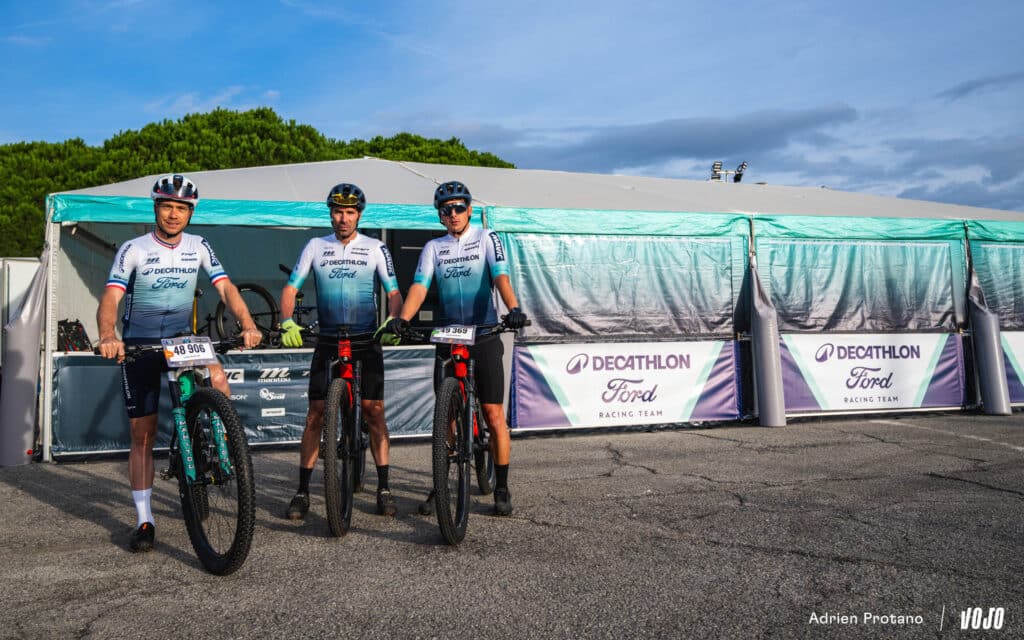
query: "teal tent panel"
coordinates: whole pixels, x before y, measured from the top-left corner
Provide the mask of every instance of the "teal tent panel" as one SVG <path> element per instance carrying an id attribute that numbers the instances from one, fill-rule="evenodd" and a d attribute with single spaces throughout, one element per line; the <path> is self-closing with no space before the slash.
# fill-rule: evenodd
<path id="1" fill-rule="evenodd" d="M 760 237 L 755 241 L 762 282 L 777 310 L 780 331 L 867 331 L 871 332 L 953 330 L 963 324 L 965 267 L 961 241 L 904 242 L 815 240 Z"/>
<path id="2" fill-rule="evenodd" d="M 1024 242 L 1017 243 L 977 241 L 971 240 L 971 254 L 975 272 L 984 295 L 987 306 L 998 316 L 1000 329 L 1017 331 L 1024 330 Z"/>
<path id="3" fill-rule="evenodd" d="M 746 215 L 730 214 L 647 211 L 617 211 L 601 210 L 486 207 L 487 226 L 498 231 L 549 234 L 593 234 L 623 236 L 738 236 L 747 237 L 749 233 L 749 219 Z"/>
<path id="4" fill-rule="evenodd" d="M 973 241 L 1008 242 L 1024 243 L 1024 222 L 998 221 L 970 220 L 967 223 L 967 235 Z"/>
<path id="5" fill-rule="evenodd" d="M 962 240 L 964 236 L 962 220 L 938 220 L 907 218 L 807 216 L 791 216 L 761 215 L 753 217 L 754 238 L 835 239 L 882 240 Z"/>
<path id="6" fill-rule="evenodd" d="M 606 340 L 657 339 L 682 336 L 730 336 L 734 333 L 733 316 L 746 263 L 745 238 L 733 237 L 703 238 L 553 234 L 501 233 L 502 238 L 510 257 L 510 278 L 520 300 L 533 322 L 525 334 L 530 341 L 558 341 L 569 336 Z"/>
<path id="7" fill-rule="evenodd" d="M 192 220 L 193 224 L 271 227 L 330 227 L 330 220 L 326 205 L 321 202 L 303 202 L 205 199 L 200 202 Z M 148 198 L 109 196 L 53 195 L 49 199 L 52 222 L 107 222 L 152 223 L 154 214 L 152 200 Z M 359 225 L 366 228 L 411 229 L 433 229 L 438 227 L 437 212 L 429 205 L 368 204 Z"/>

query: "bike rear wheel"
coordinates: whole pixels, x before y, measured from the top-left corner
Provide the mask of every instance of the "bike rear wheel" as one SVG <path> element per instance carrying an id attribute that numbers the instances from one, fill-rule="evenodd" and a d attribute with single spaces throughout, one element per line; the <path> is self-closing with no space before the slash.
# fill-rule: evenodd
<path id="1" fill-rule="evenodd" d="M 356 469 L 355 473 L 354 492 L 358 493 L 363 490 L 365 481 L 366 461 L 367 450 L 369 447 L 369 436 L 367 432 L 361 431 L 357 437 Z"/>
<path id="2" fill-rule="evenodd" d="M 458 379 L 448 378 L 443 383 L 437 397 L 434 415 L 432 445 L 433 486 L 435 494 L 435 509 L 441 534 L 448 544 L 456 545 L 464 538 L 468 522 L 470 485 L 470 463 L 472 456 L 470 449 L 471 426 L 466 424 L 464 400 Z"/>
<path id="3" fill-rule="evenodd" d="M 324 481 L 327 518 L 330 532 L 335 538 L 345 535 L 350 528 L 353 505 L 353 496 L 356 479 L 356 465 L 353 453 L 358 445 L 354 440 L 356 433 L 354 422 L 354 411 L 349 382 L 338 377 L 332 381 L 327 394 L 322 437 L 323 441 L 322 451 L 325 477 Z"/>
<path id="4" fill-rule="evenodd" d="M 490 446 L 489 434 L 481 411 L 478 407 L 474 417 L 476 425 L 473 444 L 474 456 L 474 464 L 477 480 L 478 488 L 483 495 L 488 495 L 493 492 L 496 480 L 493 456 Z"/>
<path id="5" fill-rule="evenodd" d="M 255 520 L 255 497 L 253 471 L 247 440 L 240 420 L 230 401 L 220 392 L 211 388 L 198 388 L 186 404 L 186 418 L 196 470 L 196 482 L 189 484 L 183 464 L 178 465 L 179 494 L 189 538 L 203 566 L 214 575 L 227 575 L 233 573 L 242 566 L 250 550 Z M 227 460 L 221 460 L 215 438 L 214 423 L 216 417 L 222 422 L 226 439 Z"/>
<path id="6" fill-rule="evenodd" d="M 238 287 L 239 293 L 244 301 L 257 328 L 263 335 L 261 346 L 269 345 L 272 332 L 276 330 L 279 312 L 275 299 L 266 289 L 259 285 L 251 283 L 240 283 Z M 215 314 L 215 325 L 219 339 L 226 339 L 238 336 L 241 331 L 241 322 L 227 307 L 222 300 L 217 306 Z"/>

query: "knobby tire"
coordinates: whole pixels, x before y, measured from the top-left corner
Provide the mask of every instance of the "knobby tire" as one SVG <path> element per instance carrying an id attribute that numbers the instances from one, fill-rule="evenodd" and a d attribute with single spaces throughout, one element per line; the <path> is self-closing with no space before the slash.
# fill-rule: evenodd
<path id="1" fill-rule="evenodd" d="M 275 298 L 263 287 L 253 283 L 240 283 L 238 287 L 239 293 L 245 302 L 252 318 L 257 328 L 263 335 L 261 346 L 268 346 L 272 334 L 277 328 L 279 312 Z M 215 325 L 219 338 L 223 340 L 238 336 L 241 331 L 241 325 L 222 300 L 217 306 L 215 314 Z"/>
<path id="2" fill-rule="evenodd" d="M 200 561 L 209 572 L 218 575 L 228 575 L 238 570 L 247 558 L 252 542 L 255 518 L 255 495 L 252 463 L 246 436 L 240 419 L 229 399 L 218 390 L 204 387 L 196 390 L 186 405 L 186 420 L 192 441 L 197 477 L 195 484 L 188 483 L 183 464 L 178 464 L 179 495 L 189 537 Z M 223 470 L 213 438 L 212 417 L 218 415 L 224 427 L 230 464 L 230 473 Z"/>
<path id="3" fill-rule="evenodd" d="M 478 408 L 475 415 L 478 427 L 479 439 L 474 438 L 474 464 L 478 487 L 482 495 L 488 495 L 493 492 L 496 480 L 493 455 L 489 445 L 490 441 L 486 423 L 483 418 L 483 412 Z"/>
<path id="4" fill-rule="evenodd" d="M 458 379 L 448 378 L 442 384 L 436 400 L 433 425 L 432 452 L 433 485 L 435 493 L 435 510 L 441 534 L 448 544 L 457 545 L 465 536 L 469 516 L 470 464 L 473 455 L 469 449 L 470 426 L 465 423 L 465 405 Z M 451 441 L 451 426 L 454 422 L 454 441 Z"/>
<path id="5" fill-rule="evenodd" d="M 344 536 L 350 528 L 353 505 L 353 496 L 356 479 L 356 464 L 352 455 L 357 445 L 352 440 L 356 433 L 350 397 L 350 385 L 345 379 L 337 378 L 332 381 L 328 391 L 324 417 L 323 438 L 323 451 L 325 498 L 327 517 L 330 533 L 336 537 Z"/>

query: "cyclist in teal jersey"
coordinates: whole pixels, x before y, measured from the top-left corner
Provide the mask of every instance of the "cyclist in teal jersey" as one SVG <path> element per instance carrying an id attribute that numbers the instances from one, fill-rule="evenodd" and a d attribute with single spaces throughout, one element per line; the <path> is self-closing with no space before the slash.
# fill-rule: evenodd
<path id="1" fill-rule="evenodd" d="M 205 239 L 184 232 L 199 201 L 198 189 L 192 181 L 181 175 L 167 175 L 158 179 L 150 193 L 154 202 L 155 228 L 151 233 L 125 242 L 116 254 L 97 313 L 100 355 L 122 362 L 122 390 L 130 424 L 129 480 L 137 512 L 137 526 L 128 545 L 132 551 L 148 551 L 153 548 L 155 533 L 151 504 L 154 469 L 152 450 L 157 434 L 157 409 L 165 363 L 161 353 L 154 352 L 131 363 L 124 363 L 125 344 L 156 344 L 163 338 L 189 333 L 193 298 L 200 269 L 204 270 L 223 301 L 235 316 L 242 319 L 244 348 L 256 347 L 263 338 L 250 316 L 245 303 Z M 209 366 L 212 385 L 230 398 L 230 389 L 220 363 Z M 122 321 L 122 340 L 117 337 L 115 327 L 119 305 L 125 299 Z"/>
<path id="2" fill-rule="evenodd" d="M 316 287 L 319 324 L 325 334 L 318 339 L 310 367 L 309 405 L 300 448 L 299 486 L 287 509 L 286 518 L 298 520 L 304 518 L 309 508 L 309 481 L 319 454 L 326 394 L 330 379 L 328 367 L 337 356 L 337 339 L 330 332 L 340 325 L 348 326 L 350 334 L 373 333 L 377 328 L 378 285 L 386 291 L 389 319 L 401 309 L 403 298 L 399 292 L 391 255 L 382 241 L 358 233 L 357 227 L 366 203 L 365 193 L 355 185 L 343 183 L 335 186 L 326 197 L 334 234 L 312 239 L 306 244 L 281 294 L 282 342 L 286 347 L 301 347 L 303 343 L 300 327 L 291 319 L 298 293 L 309 274 L 313 274 Z M 365 347 L 353 349 L 353 358 L 362 362 L 361 379 L 362 413 L 370 433 L 370 448 L 375 461 L 378 479 L 377 510 L 380 515 L 393 516 L 397 510 L 389 486 L 389 437 L 384 414 L 384 369 L 381 345 L 375 342 Z"/>
<path id="3" fill-rule="evenodd" d="M 440 185 L 435 191 L 433 203 L 448 234 L 427 243 L 421 253 L 415 276 L 402 309 L 388 325 L 388 330 L 397 335 L 402 335 L 426 298 L 431 282 L 436 278 L 439 290 L 440 312 L 439 324 L 495 325 L 498 321 L 493 295 L 495 288 L 509 312 L 505 320 L 510 328 L 519 329 L 526 325 L 527 315 L 521 311 L 508 274 L 507 256 L 497 233 L 470 225 L 473 197 L 462 182 L 452 181 Z M 496 481 L 494 495 L 496 515 L 508 516 L 513 510 L 508 484 L 511 443 L 503 405 L 504 391 L 503 346 L 499 336 L 492 336 L 481 340 L 469 349 L 477 365 L 476 376 L 478 396 L 491 437 L 490 441 L 495 462 Z M 438 345 L 438 365 L 435 369 L 435 387 L 439 384 L 443 373 L 440 369 L 440 361 L 446 357 L 446 345 Z M 419 508 L 424 515 L 431 513 L 433 502 L 432 493 Z"/>

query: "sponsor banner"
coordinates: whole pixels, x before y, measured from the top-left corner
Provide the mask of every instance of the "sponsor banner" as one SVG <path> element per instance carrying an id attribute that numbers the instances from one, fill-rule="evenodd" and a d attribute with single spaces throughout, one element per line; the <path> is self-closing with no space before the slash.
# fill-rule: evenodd
<path id="1" fill-rule="evenodd" d="M 1002 331 L 1001 335 L 1008 385 L 1010 403 L 1024 403 L 1024 332 L 1010 332 Z"/>
<path id="2" fill-rule="evenodd" d="M 551 344 L 515 347 L 514 353 L 512 397 L 514 426 L 519 429 L 617 426 L 678 423 L 699 420 L 729 420 L 739 417 L 735 343 L 731 341 L 701 341 L 697 342 L 579 344 Z"/>
<path id="3" fill-rule="evenodd" d="M 965 384 L 962 338 L 956 334 L 784 334 L 782 338 L 781 358 L 786 412 L 853 411 L 961 406 L 964 402 Z"/>
<path id="4" fill-rule="evenodd" d="M 120 387 L 120 367 L 98 356 L 58 354 L 54 356 L 53 450 L 55 456 L 104 451 L 127 450 L 130 444 L 128 424 Z M 231 390 L 231 398 L 251 444 L 297 442 L 303 433 L 308 405 L 308 372 L 313 350 L 281 352 L 274 350 L 231 352 L 221 357 Z M 392 436 L 430 434 L 432 426 L 434 346 L 385 349 L 385 406 L 387 425 Z M 166 388 L 162 384 L 156 447 L 165 449 L 170 443 L 170 401 Z"/>

